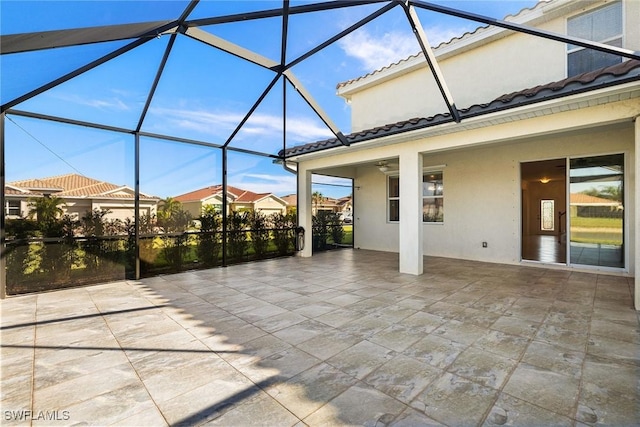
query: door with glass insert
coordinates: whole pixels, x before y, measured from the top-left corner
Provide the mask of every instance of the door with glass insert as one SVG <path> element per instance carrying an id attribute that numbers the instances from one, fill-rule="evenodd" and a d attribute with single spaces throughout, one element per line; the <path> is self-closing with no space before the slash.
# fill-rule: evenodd
<path id="1" fill-rule="evenodd" d="M 569 214 L 570 256 L 571 264 L 624 268 L 624 154 L 611 155 L 570 159 L 570 201 Z"/>

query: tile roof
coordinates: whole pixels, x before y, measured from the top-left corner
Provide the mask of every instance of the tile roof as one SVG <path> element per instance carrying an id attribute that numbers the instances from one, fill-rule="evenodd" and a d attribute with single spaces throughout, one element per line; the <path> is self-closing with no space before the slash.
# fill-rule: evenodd
<path id="1" fill-rule="evenodd" d="M 182 203 L 186 202 L 201 201 L 207 198 L 218 194 L 222 195 L 222 185 L 215 185 L 192 191 L 175 197 L 175 199 Z M 245 203 L 253 203 L 273 194 L 271 193 L 256 193 L 233 186 L 227 186 L 228 193 L 233 197 L 234 202 Z"/>
<path id="2" fill-rule="evenodd" d="M 17 188 L 9 184 L 5 185 L 5 190 L 4 194 L 7 195 L 11 195 L 30 196 L 35 196 L 39 194 L 37 194 L 25 189 Z"/>
<path id="3" fill-rule="evenodd" d="M 280 198 L 290 205 L 294 205 L 293 206 L 297 205 L 297 194 L 290 194 Z"/>
<path id="4" fill-rule="evenodd" d="M 212 196 L 222 192 L 222 186 L 218 185 L 214 186 L 210 186 L 179 195 L 173 198 L 182 203 L 187 202 L 200 201 Z"/>
<path id="5" fill-rule="evenodd" d="M 133 198 L 133 194 L 121 194 L 116 191 L 129 187 L 98 180 L 77 174 L 68 174 L 53 177 L 30 179 L 6 183 L 9 186 L 25 190 L 29 194 L 33 196 L 41 195 L 52 190 L 55 195 L 62 198 L 67 197 L 110 198 L 121 199 L 129 199 Z M 157 197 L 151 196 L 141 193 L 140 195 L 141 199 L 157 199 Z M 12 192 L 9 188 L 5 187 L 5 194 L 20 194 L 24 195 L 27 193 Z"/>
<path id="6" fill-rule="evenodd" d="M 606 199 L 582 193 L 570 193 L 570 204 L 589 205 L 606 205 L 617 206 L 622 204 L 616 200 Z"/>
<path id="7" fill-rule="evenodd" d="M 629 60 L 612 66 L 542 85 L 503 95 L 487 103 L 473 105 L 467 108 L 459 110 L 461 120 L 504 110 L 579 93 L 640 80 L 640 60 Z M 448 112 L 424 118 L 414 118 L 353 133 L 346 136 L 350 144 L 372 140 L 377 138 L 434 126 L 455 121 Z M 342 146 L 341 142 L 336 138 L 332 138 L 289 148 L 278 153 L 287 157 L 305 154 Z"/>

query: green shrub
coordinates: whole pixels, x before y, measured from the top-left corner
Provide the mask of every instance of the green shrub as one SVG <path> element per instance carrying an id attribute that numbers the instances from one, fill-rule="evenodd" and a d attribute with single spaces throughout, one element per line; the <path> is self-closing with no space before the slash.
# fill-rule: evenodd
<path id="1" fill-rule="evenodd" d="M 261 211 L 251 211 L 248 215 L 248 221 L 250 230 L 251 244 L 257 258 L 262 258 L 266 255 L 270 240 L 269 225 L 268 219 Z"/>
<path id="2" fill-rule="evenodd" d="M 284 255 L 288 253 L 292 250 L 294 243 L 294 233 L 292 229 L 294 227 L 296 218 L 295 213 L 296 212 L 288 214 L 276 213 L 270 216 L 271 224 L 274 230 L 273 233 L 274 242 L 279 255 Z"/>
<path id="3" fill-rule="evenodd" d="M 201 216 L 199 218 L 201 225 L 198 237 L 198 245 L 197 250 L 198 258 L 205 266 L 210 267 L 214 266 L 218 264 L 220 250 L 221 246 L 220 233 L 222 221 L 221 214 L 213 205 L 208 205 L 203 208 Z"/>
<path id="4" fill-rule="evenodd" d="M 244 257 L 248 249 L 247 234 L 246 228 L 248 223 L 248 212 L 240 212 L 232 211 L 227 217 L 227 253 L 231 259 L 239 261 Z"/>

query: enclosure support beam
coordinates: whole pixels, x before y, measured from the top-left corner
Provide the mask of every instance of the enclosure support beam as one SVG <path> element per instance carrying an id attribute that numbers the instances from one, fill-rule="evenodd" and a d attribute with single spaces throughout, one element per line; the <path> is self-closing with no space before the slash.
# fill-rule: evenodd
<path id="1" fill-rule="evenodd" d="M 279 67 L 278 63 L 257 53 L 230 42 L 198 28 L 192 27 L 186 29 L 184 32 L 185 35 L 206 44 L 219 49 L 235 56 L 270 70 L 277 71 Z"/>
<path id="2" fill-rule="evenodd" d="M 349 34 L 380 16 L 398 5 L 395 3 L 391 3 L 369 15 L 348 28 L 302 55 L 286 65 L 285 69 L 289 69 L 306 59 Z"/>
<path id="3" fill-rule="evenodd" d="M 228 204 L 227 199 L 228 195 L 227 180 L 227 167 L 228 169 L 227 160 L 228 162 L 227 156 L 228 152 L 227 147 L 222 147 L 221 152 L 222 150 L 222 266 L 225 267 L 227 266 L 227 247 L 228 217 L 227 212 Z"/>
<path id="4" fill-rule="evenodd" d="M 282 16 L 282 9 L 270 9 L 265 10 L 215 17 L 196 19 L 186 22 L 186 26 L 193 27 L 204 26 L 236 22 L 246 22 L 251 20 L 255 20 L 267 18 L 272 18 Z M 345 0 L 341 1 L 329 1 L 291 7 L 288 12 L 291 15 L 303 14 L 307 13 L 332 10 L 337 9 L 376 3 L 382 3 L 389 0 Z"/>
<path id="5" fill-rule="evenodd" d="M 345 146 L 349 146 L 350 144 L 344 135 L 337 126 L 315 100 L 293 73 L 289 70 L 285 70 L 283 73 L 287 79 L 292 85 L 294 88 L 325 124 L 334 134 L 339 141 Z"/>
<path id="6" fill-rule="evenodd" d="M 140 137 L 139 133 L 135 133 L 134 174 L 135 174 L 134 181 L 135 179 L 134 194 L 134 233 L 135 245 L 134 256 L 135 280 L 139 280 L 141 278 L 140 263 L 140 208 Z"/>
<path id="7" fill-rule="evenodd" d="M 447 86 L 446 82 L 439 66 L 435 55 L 429 43 L 423 27 L 413 6 L 409 6 L 405 11 L 410 24 L 420 46 L 423 54 L 430 69 L 446 105 L 451 115 L 458 124 L 461 120 L 460 116 L 451 93 Z"/>
<path id="8" fill-rule="evenodd" d="M 419 0 L 408 0 L 409 6 L 413 6 L 432 11 L 469 20 L 507 29 L 518 32 L 561 42 L 571 44 L 598 51 L 615 55 L 619 55 L 631 59 L 640 60 L 640 53 L 629 49 L 613 46 L 576 37 L 556 33 L 513 22 L 506 21 L 443 6 Z"/>
<path id="9" fill-rule="evenodd" d="M 6 239 L 5 230 L 5 191 L 4 191 L 6 182 L 5 181 L 5 129 L 4 125 L 5 119 L 5 114 L 1 112 L 0 117 L 0 185 L 3 190 L 0 196 L 0 202 L 3 211 L 0 217 L 0 299 L 6 298 L 6 256 L 7 256 L 5 244 Z"/>
<path id="10" fill-rule="evenodd" d="M 158 86 L 160 79 L 162 75 L 176 39 L 177 36 L 174 32 L 171 36 L 158 69 L 145 103 L 136 128 L 136 131 L 140 131 L 143 124 L 152 101 Z"/>
<path id="11" fill-rule="evenodd" d="M 255 111 L 269 93 L 274 86 L 277 82 L 280 77 L 280 73 L 274 77 L 270 83 L 249 110 L 222 146 L 226 148 L 230 144 L 237 134 Z"/>
<path id="12" fill-rule="evenodd" d="M 3 112 L 29 99 L 57 86 L 101 65 L 150 41 L 155 39 L 155 37 L 142 37 L 118 49 L 67 74 L 37 88 L 1 106 L 0 111 Z M 176 24 L 168 24 L 156 29 L 159 33 L 163 32 Z"/>
<path id="13" fill-rule="evenodd" d="M 404 150 L 399 157 L 399 173 L 400 191 L 399 196 L 401 201 L 399 216 L 399 272 L 408 274 L 419 275 L 423 274 L 423 230 L 422 197 L 422 177 L 423 161 L 421 153 Z"/>
<path id="14" fill-rule="evenodd" d="M 632 210 L 634 218 L 629 219 L 634 231 L 634 243 L 630 255 L 630 261 L 632 265 L 630 269 L 633 273 L 635 277 L 635 290 L 634 295 L 635 309 L 640 311 L 640 116 L 635 118 L 635 156 L 634 160 L 635 176 L 635 184 L 634 205 Z"/>

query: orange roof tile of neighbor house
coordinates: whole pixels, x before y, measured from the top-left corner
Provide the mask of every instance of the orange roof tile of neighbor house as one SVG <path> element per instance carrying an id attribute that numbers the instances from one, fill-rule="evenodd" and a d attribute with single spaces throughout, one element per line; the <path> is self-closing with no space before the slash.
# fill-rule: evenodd
<path id="1" fill-rule="evenodd" d="M 133 193 L 129 194 L 118 193 L 118 190 L 128 188 L 127 186 L 113 184 L 105 181 L 98 180 L 77 174 L 68 174 L 45 178 L 40 178 L 9 182 L 5 188 L 5 194 L 17 194 L 36 196 L 41 196 L 45 194 L 53 194 L 59 197 L 90 197 L 113 198 L 121 199 L 124 198 L 134 198 Z M 159 198 L 141 193 L 140 197 L 144 199 L 157 199 Z M 24 191 L 16 191 L 16 189 Z"/>
<path id="2" fill-rule="evenodd" d="M 216 195 L 222 195 L 222 185 L 215 185 L 196 190 L 173 197 L 178 201 L 183 203 L 186 202 L 200 201 Z M 237 202 L 255 202 L 273 194 L 271 193 L 256 193 L 233 186 L 227 186 L 228 194 Z"/>
<path id="3" fill-rule="evenodd" d="M 571 193 L 570 198 L 570 204 L 583 205 L 607 205 L 614 206 L 621 205 L 621 202 L 614 200 L 602 198 L 582 193 Z"/>
<path id="4" fill-rule="evenodd" d="M 293 206 L 297 205 L 297 194 L 291 194 L 281 197 L 282 199 L 290 205 L 294 205 Z"/>

